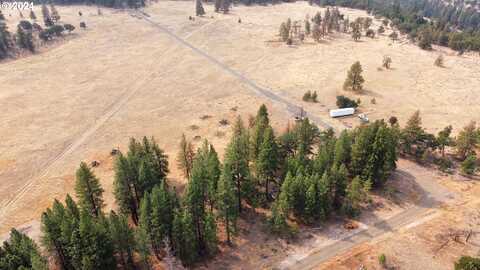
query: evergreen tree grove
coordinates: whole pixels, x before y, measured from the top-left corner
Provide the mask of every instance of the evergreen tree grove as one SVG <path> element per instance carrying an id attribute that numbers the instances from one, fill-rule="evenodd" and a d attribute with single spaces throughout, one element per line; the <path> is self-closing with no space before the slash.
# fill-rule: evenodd
<path id="1" fill-rule="evenodd" d="M 76 173 L 76 180 L 75 189 L 76 195 L 79 199 L 79 203 L 82 209 L 86 212 L 97 217 L 99 217 L 102 211 L 102 208 L 104 204 L 103 197 L 102 198 L 104 190 L 101 187 L 99 181 L 88 167 L 86 163 L 82 162 L 79 168 Z"/>
<path id="2" fill-rule="evenodd" d="M 41 255 L 39 248 L 34 241 L 24 234 L 14 229 L 12 229 L 10 233 L 8 241 L 3 242 L 3 246 L 0 246 L 0 269 L 10 270 L 25 269 L 43 270 L 47 270 L 47 262 L 45 258 Z"/>

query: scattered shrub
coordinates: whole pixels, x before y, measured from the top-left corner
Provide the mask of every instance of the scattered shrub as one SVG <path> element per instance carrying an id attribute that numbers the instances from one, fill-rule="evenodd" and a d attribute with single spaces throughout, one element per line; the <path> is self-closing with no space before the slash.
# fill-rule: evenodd
<path id="1" fill-rule="evenodd" d="M 382 66 L 386 68 L 387 69 L 389 69 L 392 62 L 392 61 L 391 57 L 387 56 L 384 56 L 383 59 Z"/>
<path id="2" fill-rule="evenodd" d="M 453 166 L 453 162 L 449 159 L 445 157 L 446 158 L 440 158 L 434 162 L 439 166 L 439 170 L 446 173 L 450 173 Z"/>
<path id="3" fill-rule="evenodd" d="M 468 256 L 463 256 L 456 262 L 455 263 L 455 270 L 476 270 L 480 269 L 480 259 Z"/>
<path id="4" fill-rule="evenodd" d="M 303 95 L 302 100 L 306 102 L 312 102 L 316 103 L 317 101 L 317 92 L 315 91 L 312 93 L 310 90 L 308 91 Z"/>
<path id="5" fill-rule="evenodd" d="M 32 26 L 35 31 L 41 32 L 43 29 L 38 23 L 33 23 L 33 24 Z"/>
<path id="6" fill-rule="evenodd" d="M 398 124 L 398 120 L 397 117 L 393 116 L 391 116 L 388 121 L 389 121 L 389 122 L 391 126 Z"/>
<path id="7" fill-rule="evenodd" d="M 462 162 L 461 167 L 461 172 L 464 174 L 468 175 L 472 175 L 475 173 L 476 169 L 476 156 L 474 155 L 470 155 Z"/>
<path id="8" fill-rule="evenodd" d="M 385 267 L 386 265 L 386 258 L 385 254 L 382 253 L 379 257 L 378 259 L 379 261 L 380 266 Z"/>
<path id="9" fill-rule="evenodd" d="M 377 31 L 379 35 L 380 34 L 381 34 L 385 32 L 385 29 L 383 25 L 381 25 L 378 29 Z"/>
<path id="10" fill-rule="evenodd" d="M 368 29 L 366 32 L 366 36 L 372 38 L 376 37 L 375 36 L 375 31 L 371 29 Z"/>
<path id="11" fill-rule="evenodd" d="M 221 119 L 219 122 L 220 125 L 223 126 L 229 125 L 229 121 L 226 119 Z"/>
<path id="12" fill-rule="evenodd" d="M 57 36 L 61 36 L 62 34 L 65 30 L 65 28 L 61 25 L 54 25 L 49 28 L 49 29 L 51 32 Z"/>
<path id="13" fill-rule="evenodd" d="M 311 97 L 311 95 L 312 95 L 310 90 L 306 92 L 303 96 L 302 100 L 307 102 L 310 101 Z"/>
<path id="14" fill-rule="evenodd" d="M 439 55 L 434 62 L 434 65 L 439 67 L 443 67 L 444 65 L 444 60 L 442 55 Z"/>
<path id="15" fill-rule="evenodd" d="M 75 30 L 75 27 L 71 24 L 64 24 L 64 29 L 68 31 L 70 33 Z"/>
<path id="16" fill-rule="evenodd" d="M 32 30 L 33 26 L 32 25 L 29 21 L 23 20 L 21 22 L 20 20 L 19 26 L 23 28 L 25 30 Z"/>

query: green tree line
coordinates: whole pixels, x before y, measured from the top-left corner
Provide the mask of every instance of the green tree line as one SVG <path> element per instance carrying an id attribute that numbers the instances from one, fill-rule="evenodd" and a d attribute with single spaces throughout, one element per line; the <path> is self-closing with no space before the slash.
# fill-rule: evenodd
<path id="1" fill-rule="evenodd" d="M 105 213 L 104 191 L 93 171 L 86 163 L 81 163 L 76 173 L 75 200 L 68 194 L 63 202 L 57 200 L 41 215 L 42 243 L 47 257 L 62 269 L 149 269 L 156 260 L 165 260 L 171 255 L 174 261 L 189 266 L 217 254 L 220 239 L 225 239 L 227 244 L 232 243 L 238 233 L 237 224 L 244 212 L 262 208 L 270 209 L 267 222 L 272 233 L 290 235 L 295 232 L 299 223 L 310 224 L 325 221 L 333 214 L 352 216 L 359 214 L 370 190 L 382 187 L 395 169 L 398 154 L 418 156 L 435 144 L 440 153 L 454 141 L 457 155 L 466 158 L 472 156 L 477 143 L 479 132 L 474 123 L 468 126 L 454 139 L 450 137 L 451 128 L 444 129 L 437 136 L 429 135 L 421 126 L 421 119 L 418 112 L 413 115 L 404 128 L 400 128 L 395 117 L 387 122 L 381 120 L 342 132 L 336 136 L 332 130 L 321 131 L 305 117 L 278 134 L 273 130 L 266 105 L 262 105 L 246 127 L 241 118 L 236 119 L 222 162 L 212 144 L 205 140 L 196 151 L 186 137 L 182 136 L 177 166 L 182 170 L 187 181 L 184 191 L 180 194 L 167 178 L 169 171 L 168 158 L 153 138 L 131 139 L 126 153 L 117 152 L 114 170 L 114 192 L 118 212 Z M 36 244 L 22 233 L 12 230 L 11 237 L 0 250 L 0 266 L 4 269 L 46 269 L 46 261 Z"/>

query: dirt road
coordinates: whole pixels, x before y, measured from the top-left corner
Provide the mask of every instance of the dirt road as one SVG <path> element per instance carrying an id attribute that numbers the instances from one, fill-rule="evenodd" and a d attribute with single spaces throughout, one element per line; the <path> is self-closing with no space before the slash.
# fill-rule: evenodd
<path id="1" fill-rule="evenodd" d="M 293 116 L 297 116 L 302 110 L 305 115 L 317 125 L 326 129 L 330 128 L 336 131 L 334 127 L 330 125 L 317 116 L 304 111 L 303 108 L 294 104 L 288 100 L 280 96 L 269 89 L 261 87 L 238 71 L 235 70 L 214 57 L 207 52 L 197 47 L 190 43 L 185 39 L 177 35 L 161 24 L 153 20 L 150 14 L 143 11 L 138 11 L 134 15 L 142 18 L 153 26 L 167 34 L 173 39 L 184 46 L 189 48 L 195 52 L 220 68 L 224 71 L 237 78 L 241 82 L 250 87 L 256 95 L 263 97 L 276 104 L 285 106 L 288 112 Z"/>
<path id="2" fill-rule="evenodd" d="M 311 269 L 333 257 L 359 244 L 373 240 L 387 233 L 392 232 L 424 219 L 432 215 L 436 212 L 435 208 L 441 204 L 449 200 L 454 198 L 454 194 L 449 191 L 435 181 L 433 173 L 409 161 L 402 160 L 392 181 L 396 178 L 408 177 L 413 179 L 417 183 L 417 188 L 421 191 L 423 195 L 416 205 L 386 220 L 381 220 L 376 222 L 343 237 L 331 244 L 312 250 L 310 254 L 301 259 L 290 256 L 279 264 L 279 269 Z"/>
<path id="3" fill-rule="evenodd" d="M 432 208 L 454 196 L 437 184 L 430 177 L 426 177 L 420 173 L 414 177 L 417 183 L 422 190 L 424 195 L 417 206 L 410 208 L 387 220 L 380 221 L 373 224 L 366 228 L 344 238 L 328 246 L 315 250 L 308 256 L 300 260 L 287 260 L 280 265 L 280 269 L 310 269 L 341 252 L 346 250 L 360 243 L 374 239 L 388 232 L 394 231 L 426 216 L 432 214 Z M 285 106 L 288 112 L 293 115 L 297 115 L 301 108 L 270 90 L 259 86 L 252 80 L 222 62 L 203 50 L 195 46 L 152 19 L 150 15 L 141 11 L 135 14 L 149 23 L 170 36 L 173 39 L 206 59 L 248 86 L 253 90 L 255 94 L 266 98 L 270 101 L 277 104 Z M 316 124 L 324 128 L 333 128 L 319 117 L 305 112 L 308 117 Z M 396 173 L 406 173 L 410 170 L 400 170 Z"/>

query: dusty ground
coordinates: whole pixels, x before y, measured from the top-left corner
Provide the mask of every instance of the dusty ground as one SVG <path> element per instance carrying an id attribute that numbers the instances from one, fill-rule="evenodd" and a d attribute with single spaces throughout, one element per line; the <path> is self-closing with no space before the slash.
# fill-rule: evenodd
<path id="1" fill-rule="evenodd" d="M 57 7 L 64 22 L 75 24 L 85 20 L 89 29 L 53 45 L 34 55 L 0 64 L 0 104 L 3 110 L 0 121 L 0 235 L 19 225 L 39 227 L 35 221 L 55 197 L 63 199 L 65 194 L 73 190 L 74 172 L 80 161 L 100 160 L 101 166 L 95 170 L 105 188 L 108 207 L 112 206 L 113 159 L 108 154 L 113 147 L 125 148 L 130 137 L 153 136 L 170 156 L 172 182 L 184 182 L 173 165 L 179 139 L 183 132 L 191 139 L 197 136 L 209 139 L 222 154 L 231 127 L 220 127 L 218 121 L 224 118 L 233 121 L 236 116 L 254 114 L 261 103 L 267 103 L 273 118 L 273 125 L 280 131 L 290 118 L 283 107 L 257 95 L 238 79 L 144 21 L 127 13 L 103 9 L 103 16 L 98 16 L 95 7 Z M 458 56 L 445 50 L 445 68 L 434 67 L 433 63 L 440 51 L 426 52 L 405 41 L 393 43 L 386 36 L 354 43 L 348 35 L 336 34 L 319 44 L 307 40 L 305 44 L 290 46 L 276 42 L 279 25 L 289 17 L 298 21 L 320 9 L 299 3 L 270 6 L 234 7 L 230 15 L 215 14 L 211 5 L 205 5 L 207 16 L 188 21 L 194 10 L 191 2 L 164 1 L 145 9 L 153 20 L 240 73 L 291 102 L 300 105 L 338 129 L 358 123 L 354 118 L 338 120 L 328 118 L 328 109 L 335 108 L 335 95 L 346 93 L 341 89 L 347 70 L 354 61 L 359 60 L 363 64 L 366 92 L 354 97 L 363 99 L 361 109 L 372 119 L 397 116 L 402 123 L 417 109 L 421 109 L 424 125 L 432 132 L 451 124 L 458 129 L 471 120 L 478 120 L 480 97 L 474 93 L 480 82 L 480 57 Z M 306 90 L 316 90 L 319 95 L 319 104 L 303 103 L 300 99 Z M 252 233 L 240 250 L 256 250 L 258 238 Z M 377 71 L 384 55 L 392 56 L 392 70 Z M 279 243 L 267 241 L 263 248 L 281 257 L 283 252 L 271 250 Z M 351 20 L 358 16 L 365 16 L 364 11 L 342 10 Z M 392 205 L 385 215 L 391 214 L 403 206 Z M 261 251 L 251 261 L 267 260 Z M 243 254 L 230 265 L 241 267 Z M 256 232 L 261 229 L 246 224 L 246 228 Z M 6 19 L 13 25 L 17 15 Z M 213 116 L 205 120 L 199 118 L 204 115 Z M 82 18 L 77 15 L 80 9 L 84 14 Z M 370 104 L 372 98 L 376 99 L 376 105 Z"/>
<path id="2" fill-rule="evenodd" d="M 431 180 L 437 181 L 456 194 L 456 200 L 444 205 L 436 210 L 434 214 L 410 224 L 397 231 L 390 233 L 371 242 L 360 245 L 327 261 L 315 269 L 357 269 L 362 265 L 369 269 L 384 269 L 379 264 L 378 257 L 382 254 L 386 255 L 388 269 L 437 269 L 441 270 L 453 269 L 454 262 L 462 255 L 476 256 L 480 255 L 480 214 L 479 210 L 480 202 L 480 186 L 477 180 L 439 174 Z M 458 235 L 457 240 L 452 235 Z"/>

